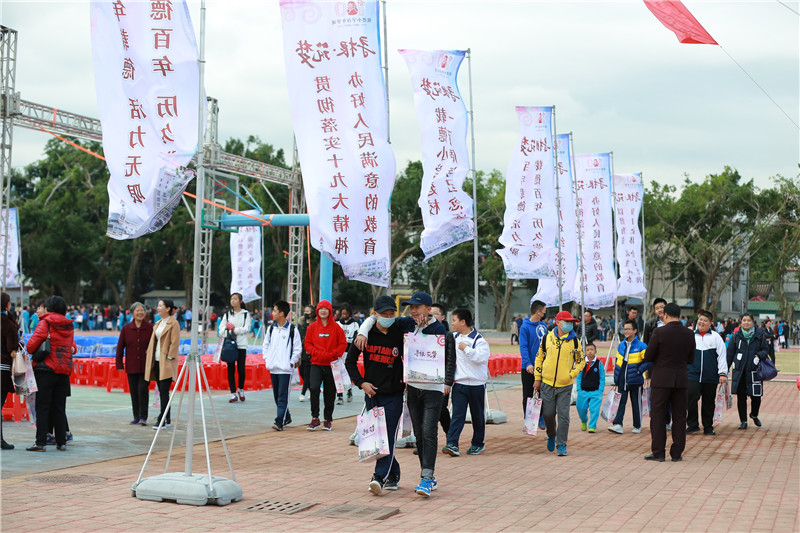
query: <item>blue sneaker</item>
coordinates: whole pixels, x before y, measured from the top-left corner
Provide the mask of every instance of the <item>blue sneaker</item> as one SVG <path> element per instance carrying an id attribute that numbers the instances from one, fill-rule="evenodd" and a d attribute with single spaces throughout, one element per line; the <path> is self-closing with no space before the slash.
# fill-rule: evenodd
<path id="1" fill-rule="evenodd" d="M 427 477 L 423 477 L 420 482 L 415 489 L 415 493 L 429 498 L 433 489 L 433 478 Z"/>
<path id="2" fill-rule="evenodd" d="M 432 483 L 431 488 L 432 491 L 437 489 L 438 485 L 437 479 L 434 475 L 431 479 L 432 479 Z"/>
<path id="3" fill-rule="evenodd" d="M 551 437 L 547 439 L 547 450 L 552 453 L 555 449 L 555 437 Z"/>
<path id="4" fill-rule="evenodd" d="M 545 430 L 546 429 L 546 425 L 544 420 L 542 416 L 540 416 L 539 421 L 539 429 Z"/>
<path id="5" fill-rule="evenodd" d="M 560 456 L 566 456 L 567 454 L 566 445 L 560 445 L 558 446 L 557 447 L 557 455 Z"/>

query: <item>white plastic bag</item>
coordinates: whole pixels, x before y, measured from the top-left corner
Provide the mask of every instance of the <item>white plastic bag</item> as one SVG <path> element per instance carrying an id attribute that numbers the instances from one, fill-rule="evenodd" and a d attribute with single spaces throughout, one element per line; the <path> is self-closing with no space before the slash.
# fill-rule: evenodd
<path id="1" fill-rule="evenodd" d="M 539 426 L 538 426 L 541 410 L 542 400 L 535 391 L 534 397 L 529 397 L 527 401 L 523 431 L 526 435 L 537 436 Z"/>
<path id="2" fill-rule="evenodd" d="M 385 413 L 383 407 L 375 407 L 357 416 L 358 450 L 358 455 L 359 461 L 363 461 L 380 458 L 389 455 L 388 434 Z"/>
<path id="3" fill-rule="evenodd" d="M 348 373 L 345 367 L 344 358 L 342 357 L 330 363 L 337 393 L 342 393 L 351 388 L 352 383 Z"/>
<path id="4" fill-rule="evenodd" d="M 617 413 L 621 397 L 621 393 L 612 388 L 609 392 L 603 404 L 603 407 L 601 411 L 601 417 L 608 422 L 612 422 Z"/>

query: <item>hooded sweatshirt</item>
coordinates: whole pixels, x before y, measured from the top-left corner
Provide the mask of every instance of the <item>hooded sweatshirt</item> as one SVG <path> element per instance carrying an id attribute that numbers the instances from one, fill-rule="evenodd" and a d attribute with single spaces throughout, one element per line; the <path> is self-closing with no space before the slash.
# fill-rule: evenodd
<path id="1" fill-rule="evenodd" d="M 36 372 L 46 371 L 69 375 L 72 371 L 72 355 L 77 352 L 77 347 L 74 341 L 74 331 L 72 321 L 65 316 L 54 312 L 48 312 L 42 316 L 37 327 L 26 346 L 28 353 L 33 354 L 46 339 L 50 336 L 50 351 L 44 360 L 38 362 L 34 361 L 33 366 Z"/>
<path id="2" fill-rule="evenodd" d="M 519 345 L 521 356 L 521 369 L 525 370 L 529 365 L 533 365 L 540 347 L 541 340 L 548 332 L 547 324 L 544 322 L 533 322 L 530 318 L 526 318 L 521 324 L 519 338 Z"/>
<path id="3" fill-rule="evenodd" d="M 316 307 L 317 320 L 313 322 L 308 326 L 304 343 L 304 347 L 311 357 L 311 365 L 327 366 L 343 355 L 347 345 L 344 332 L 338 323 L 334 320 L 331 303 L 326 300 L 321 300 Z M 324 307 L 330 311 L 325 326 L 319 316 L 319 310 Z"/>
<path id="4" fill-rule="evenodd" d="M 558 337 L 558 327 L 554 327 L 546 336 L 546 342 L 540 344 L 534 367 L 534 379 L 554 387 L 562 387 L 569 386 L 585 366 L 585 360 L 582 348 L 573 330 L 563 337 Z M 546 353 L 543 348 L 546 343 Z"/>

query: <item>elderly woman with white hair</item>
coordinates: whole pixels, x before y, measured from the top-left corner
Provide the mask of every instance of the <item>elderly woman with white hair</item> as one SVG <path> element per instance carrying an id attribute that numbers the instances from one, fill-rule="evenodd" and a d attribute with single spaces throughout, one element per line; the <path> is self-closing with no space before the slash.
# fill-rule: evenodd
<path id="1" fill-rule="evenodd" d="M 149 382 L 145 377 L 146 352 L 153 332 L 153 325 L 147 320 L 144 305 L 136 301 L 130 308 L 132 321 L 124 325 L 120 332 L 116 354 L 116 369 L 125 370 L 128 375 L 128 379 L 133 413 L 133 420 L 128 424 L 133 425 L 137 424 L 147 426 L 149 395 Z"/>

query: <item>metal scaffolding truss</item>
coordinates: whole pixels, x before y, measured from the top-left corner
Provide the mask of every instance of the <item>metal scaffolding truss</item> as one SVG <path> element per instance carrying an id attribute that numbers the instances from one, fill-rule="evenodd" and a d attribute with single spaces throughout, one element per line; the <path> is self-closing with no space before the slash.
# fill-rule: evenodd
<path id="1" fill-rule="evenodd" d="M 2 182 L 2 205 L 0 211 L 0 227 L 9 227 L 5 218 L 10 206 L 10 188 L 12 143 L 14 126 L 95 141 L 102 141 L 102 127 L 98 119 L 23 100 L 15 90 L 17 38 L 17 31 L 0 25 L 0 76 L 0 116 L 2 123 L 0 154 L 0 178 Z M 218 139 L 218 124 L 219 108 L 217 99 L 209 97 L 207 121 L 203 144 L 204 165 L 207 170 L 205 190 L 208 197 L 212 199 L 214 170 L 290 187 L 290 213 L 301 213 L 305 211 L 301 180 L 295 151 L 293 170 L 286 169 L 222 151 Z M 305 244 L 305 227 L 290 227 L 287 295 L 296 316 L 300 315 L 302 296 L 303 248 Z M 210 302 L 211 263 L 213 231 L 204 224 L 200 249 L 201 267 L 198 275 L 200 279 L 200 310 L 195 310 L 195 319 L 197 324 L 206 324 Z M 200 223 L 221 219 L 216 208 L 210 205 L 204 221 L 194 221 Z M 7 247 L 3 245 L 2 256 L 4 266 Z M 5 286 L 5 276 L 0 276 L 4 290 Z"/>

